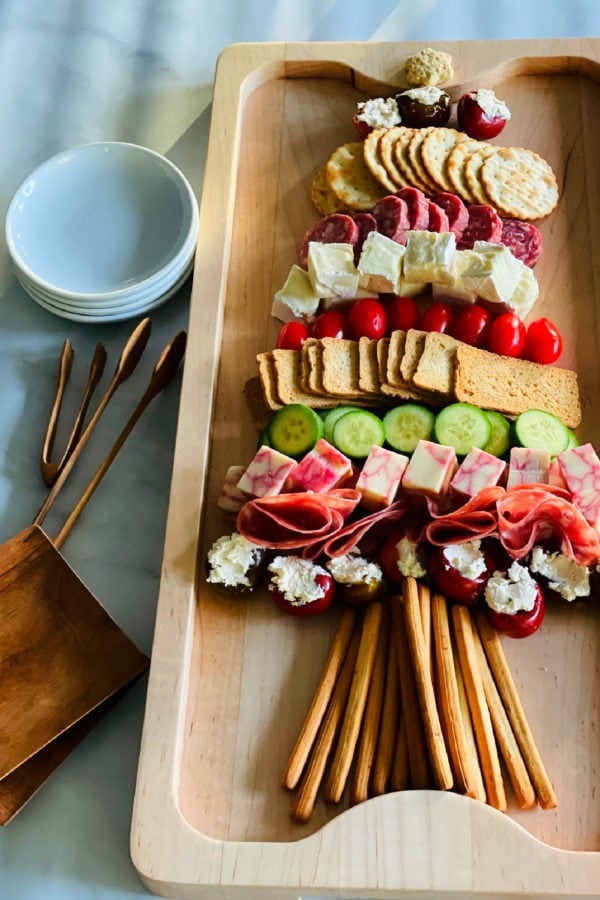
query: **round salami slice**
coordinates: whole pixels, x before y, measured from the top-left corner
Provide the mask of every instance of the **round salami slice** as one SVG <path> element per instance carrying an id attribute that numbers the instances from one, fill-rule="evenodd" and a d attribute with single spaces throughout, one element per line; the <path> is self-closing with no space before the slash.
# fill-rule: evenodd
<path id="1" fill-rule="evenodd" d="M 427 199 L 421 190 L 411 186 L 406 186 L 397 191 L 396 196 L 403 200 L 407 203 L 409 221 L 411 230 L 427 230 L 429 221 L 429 208 Z"/>
<path id="2" fill-rule="evenodd" d="M 440 233 L 443 232 L 449 232 L 450 230 L 448 218 L 444 210 L 438 205 L 430 200 L 428 200 L 429 221 L 428 223 L 427 230 Z"/>
<path id="3" fill-rule="evenodd" d="M 354 246 L 355 263 L 359 260 L 363 245 L 369 233 L 378 230 L 377 221 L 374 216 L 369 213 L 359 213 L 353 218 L 359 232 L 357 240 Z"/>
<path id="4" fill-rule="evenodd" d="M 530 267 L 534 267 L 542 252 L 542 236 L 539 230 L 531 223 L 516 219 L 502 219 L 502 225 L 501 242 L 510 249 L 514 256 Z"/>
<path id="5" fill-rule="evenodd" d="M 407 202 L 394 195 L 388 195 L 381 200 L 372 208 L 371 213 L 377 223 L 378 231 L 389 238 L 401 244 L 406 244 L 406 234 L 410 227 Z"/>
<path id="6" fill-rule="evenodd" d="M 457 250 L 472 249 L 476 241 L 483 241 L 500 244 L 502 231 L 502 220 L 494 208 L 485 204 L 473 204 L 468 209 L 469 216 L 467 225 L 457 246 Z"/>
<path id="7" fill-rule="evenodd" d="M 431 197 L 431 201 L 438 206 L 445 212 L 448 219 L 449 230 L 455 234 L 457 242 L 461 239 L 463 233 L 468 224 L 469 216 L 468 210 L 466 206 L 458 195 L 448 192 L 441 192 Z"/>
<path id="8" fill-rule="evenodd" d="M 303 240 L 300 253 L 301 266 L 306 267 L 308 256 L 309 242 L 334 243 L 347 243 L 354 246 L 359 237 L 359 230 L 352 217 L 343 213 L 334 213 L 323 218 L 307 231 Z"/>

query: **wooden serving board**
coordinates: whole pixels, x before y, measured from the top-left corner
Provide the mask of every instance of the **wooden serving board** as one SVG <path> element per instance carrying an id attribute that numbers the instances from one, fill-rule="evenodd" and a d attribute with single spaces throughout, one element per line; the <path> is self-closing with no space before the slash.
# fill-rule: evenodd
<path id="1" fill-rule="evenodd" d="M 250 461 L 257 437 L 241 392 L 245 380 L 256 373 L 255 354 L 273 346 L 278 325 L 269 315 L 274 292 L 281 287 L 306 229 L 319 218 L 308 197 L 312 177 L 337 145 L 356 139 L 351 121 L 357 100 L 402 88 L 404 60 L 422 45 L 389 43 L 235 45 L 223 52 L 218 65 L 195 270 L 190 327 L 163 568 L 132 831 L 132 858 L 143 880 L 155 893 L 190 898 L 297 898 L 301 896 L 379 897 L 403 894 L 446 897 L 533 894 L 550 897 L 600 897 L 600 607 L 597 602 L 553 606 L 540 633 L 524 642 L 504 642 L 534 734 L 560 799 L 557 811 L 520 811 L 512 804 L 506 816 L 466 797 L 432 791 L 408 791 L 377 798 L 349 810 L 320 804 L 308 826 L 293 825 L 289 818 L 290 796 L 279 786 L 280 775 L 316 686 L 335 624 L 335 615 L 296 620 L 281 614 L 263 594 L 243 601 L 220 596 L 205 583 L 203 559 L 214 538 L 234 528 L 218 514 L 216 499 L 228 465 Z M 557 210 L 540 224 L 546 249 L 535 271 L 542 291 L 533 315 L 552 317 L 563 331 L 566 349 L 560 363 L 579 371 L 584 414 L 580 437 L 600 445 L 599 350 L 600 244 L 600 40 L 441 43 L 453 56 L 456 75 L 450 90 L 454 100 L 471 87 L 493 87 L 514 114 L 498 142 L 532 148 L 551 162 L 559 180 L 561 197 Z"/>

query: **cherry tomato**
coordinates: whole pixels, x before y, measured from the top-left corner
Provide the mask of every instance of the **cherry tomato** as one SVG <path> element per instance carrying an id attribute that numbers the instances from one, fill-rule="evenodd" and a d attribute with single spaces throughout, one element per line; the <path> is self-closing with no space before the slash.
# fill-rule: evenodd
<path id="1" fill-rule="evenodd" d="M 543 621 L 545 612 L 545 604 L 544 597 L 541 587 L 537 584 L 537 592 L 532 611 L 520 611 L 513 614 L 496 612 L 488 607 L 487 612 L 491 624 L 499 631 L 513 638 L 524 638 L 529 636 L 539 629 Z"/>
<path id="2" fill-rule="evenodd" d="M 436 301 L 429 306 L 423 313 L 421 317 L 421 329 L 428 332 L 439 332 L 444 333 L 449 332 L 453 319 L 453 311 L 449 304 L 440 301 Z"/>
<path id="3" fill-rule="evenodd" d="M 468 578 L 452 565 L 444 552 L 446 548 L 442 547 L 433 547 L 430 552 L 428 564 L 428 572 L 435 589 L 446 596 L 449 600 L 469 606 L 476 604 L 482 597 L 488 580 L 494 570 L 493 561 L 487 552 L 482 550 L 486 567 L 482 573 L 474 578 Z"/>
<path id="4" fill-rule="evenodd" d="M 281 328 L 277 338 L 276 345 L 276 349 L 290 349 L 295 350 L 300 349 L 309 335 L 308 329 L 305 323 L 297 320 L 285 323 Z"/>
<path id="5" fill-rule="evenodd" d="M 505 312 L 491 322 L 487 333 L 486 344 L 489 350 L 503 356 L 512 357 L 520 357 L 525 345 L 526 329 L 520 318 L 513 313 Z"/>
<path id="6" fill-rule="evenodd" d="M 403 577 L 398 567 L 398 555 L 397 544 L 407 535 L 404 530 L 395 529 L 388 537 L 377 554 L 377 561 L 382 569 L 385 580 L 393 585 L 399 585 L 402 581 Z"/>
<path id="7" fill-rule="evenodd" d="M 562 337 L 556 325 L 547 318 L 541 318 L 531 322 L 528 326 L 523 354 L 524 358 L 539 363 L 548 364 L 556 362 L 562 353 L 563 345 Z"/>
<path id="8" fill-rule="evenodd" d="M 487 140 L 499 135 L 504 128 L 507 120 L 506 116 L 490 116 L 486 114 L 479 104 L 476 91 L 472 91 L 463 95 L 458 102 L 457 109 L 458 128 L 466 133 L 471 137 L 478 140 Z"/>
<path id="9" fill-rule="evenodd" d="M 362 337 L 366 337 L 370 339 L 378 339 L 384 336 L 387 326 L 387 317 L 385 308 L 379 300 L 374 298 L 362 298 L 354 301 L 350 309 L 349 318 L 352 337 L 356 340 Z"/>
<path id="10" fill-rule="evenodd" d="M 491 314 L 483 307 L 476 304 L 465 308 L 456 313 L 452 326 L 451 332 L 452 336 L 461 341 L 473 346 L 482 347 L 484 343 L 491 320 Z"/>
<path id="11" fill-rule="evenodd" d="M 290 615 L 298 617 L 316 614 L 324 611 L 330 606 L 334 598 L 335 592 L 335 583 L 331 575 L 327 574 L 317 574 L 314 579 L 316 583 L 323 589 L 324 595 L 318 599 L 303 603 L 293 603 L 288 600 L 280 590 L 276 589 L 270 590 L 270 595 L 277 606 Z"/>
<path id="12" fill-rule="evenodd" d="M 349 338 L 350 328 L 348 317 L 339 311 L 333 310 L 328 310 L 317 317 L 314 321 L 311 327 L 310 333 L 312 337 L 321 339 L 325 337 L 336 338 Z"/>
<path id="13" fill-rule="evenodd" d="M 359 137 L 362 141 L 370 134 L 373 129 L 368 123 L 360 119 L 356 113 L 352 118 L 353 123 L 357 131 Z"/>
<path id="14" fill-rule="evenodd" d="M 405 331 L 419 327 L 420 313 L 416 303 L 412 297 L 408 297 L 393 295 L 388 295 L 390 299 L 387 305 L 387 315 L 388 331 L 400 330 Z"/>

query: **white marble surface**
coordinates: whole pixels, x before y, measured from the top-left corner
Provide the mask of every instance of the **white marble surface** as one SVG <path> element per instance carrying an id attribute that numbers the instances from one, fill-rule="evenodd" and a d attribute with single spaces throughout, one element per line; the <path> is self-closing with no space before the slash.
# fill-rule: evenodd
<path id="1" fill-rule="evenodd" d="M 17 185 L 39 162 L 65 147 L 93 140 L 130 140 L 164 152 L 184 169 L 200 198 L 214 67 L 219 51 L 232 42 L 286 40 L 422 40 L 600 35 L 600 5 L 597 0 L 399 0 L 212 0 L 4 0 L 0 5 L 0 210 L 2 217 Z M 146 683 L 138 684 L 63 765 L 29 805 L 0 835 L 0 896 L 9 900 L 99 900 L 148 896 L 130 863 L 128 840 Z M 154 403 L 123 451 L 64 549 L 66 557 L 127 633 L 144 651 L 150 652 L 176 421 L 178 382 Z M 32 520 L 45 494 L 37 466 L 41 437 L 54 387 L 56 363 L 63 339 L 68 335 L 77 351 L 66 415 L 82 390 L 95 341 L 102 340 L 109 349 L 111 369 L 133 323 L 99 327 L 78 325 L 51 316 L 30 301 L 11 275 L 3 240 L 0 244 L 0 537 L 2 541 Z M 173 333 L 186 326 L 189 286 L 152 315 L 153 335 L 139 370 L 111 402 L 103 425 L 46 523 L 52 534 L 140 396 L 159 351 Z"/>

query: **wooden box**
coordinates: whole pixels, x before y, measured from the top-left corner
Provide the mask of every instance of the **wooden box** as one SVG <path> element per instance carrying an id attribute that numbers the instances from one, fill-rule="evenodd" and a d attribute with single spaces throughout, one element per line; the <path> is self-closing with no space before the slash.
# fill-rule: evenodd
<path id="1" fill-rule="evenodd" d="M 320 803 L 308 826 L 293 825 L 289 816 L 290 797 L 280 786 L 280 775 L 315 688 L 335 623 L 335 615 L 298 620 L 282 615 L 264 595 L 247 600 L 226 599 L 207 586 L 202 562 L 213 539 L 231 529 L 219 513 L 215 503 L 228 465 L 250 460 L 258 438 L 241 393 L 245 379 L 256 373 L 255 353 L 273 347 L 278 325 L 269 315 L 274 292 L 281 287 L 306 229 L 319 218 L 310 201 L 310 181 L 336 145 L 356 139 L 351 121 L 357 100 L 404 86 L 403 61 L 421 45 L 389 43 L 235 45 L 219 59 L 203 196 L 190 325 L 166 543 L 132 831 L 132 857 L 143 880 L 157 894 L 189 898 L 255 898 L 429 896 L 450 898 L 495 896 L 600 897 L 600 607 L 597 601 L 553 607 L 540 633 L 524 642 L 504 642 L 527 713 L 559 798 L 558 810 L 499 813 L 482 804 L 451 793 L 409 791 L 383 796 L 347 810 Z M 550 161 L 559 179 L 561 197 L 557 210 L 541 222 L 545 250 L 535 270 L 542 290 L 534 315 L 552 317 L 562 329 L 566 347 L 561 364 L 579 371 L 584 412 L 580 438 L 600 444 L 600 397 L 597 368 L 600 345 L 600 162 L 600 40 L 574 40 L 443 43 L 454 59 L 453 100 L 473 87 L 493 87 L 513 111 L 500 143 L 530 147 Z"/>

